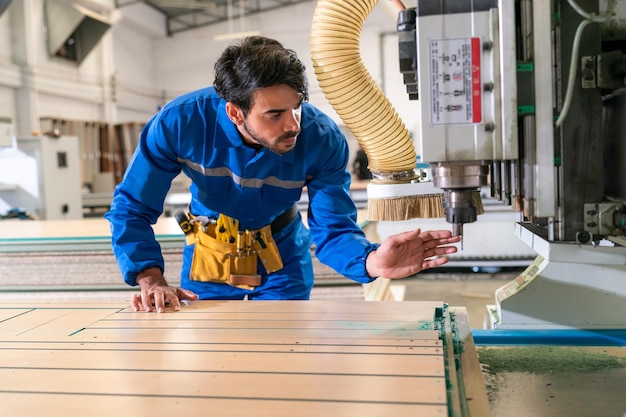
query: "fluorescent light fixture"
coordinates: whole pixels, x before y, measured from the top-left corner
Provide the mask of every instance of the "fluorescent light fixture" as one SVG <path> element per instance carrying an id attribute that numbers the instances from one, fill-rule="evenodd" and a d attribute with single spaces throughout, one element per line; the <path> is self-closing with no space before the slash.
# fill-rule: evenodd
<path id="1" fill-rule="evenodd" d="M 215 2 L 208 2 L 189 0 L 152 0 L 156 5 L 161 7 L 182 8 L 199 10 L 200 9 L 215 9 L 217 6 Z"/>
<path id="2" fill-rule="evenodd" d="M 260 35 L 260 31 L 245 31 L 243 32 L 236 32 L 220 34 L 214 36 L 213 39 L 216 40 L 226 40 L 237 39 L 246 37 L 251 36 L 255 36 Z"/>

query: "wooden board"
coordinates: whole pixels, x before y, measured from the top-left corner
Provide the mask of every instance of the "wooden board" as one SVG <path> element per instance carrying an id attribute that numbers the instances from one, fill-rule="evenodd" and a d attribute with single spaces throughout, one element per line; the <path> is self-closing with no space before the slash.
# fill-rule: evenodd
<path id="1" fill-rule="evenodd" d="M 312 301 L 204 301 L 187 304 L 180 312 L 154 313 L 133 312 L 123 303 L 0 303 L 0 411 L 7 416 L 56 416 L 167 415 L 204 416 L 208 413 L 221 416 L 425 416 L 448 417 L 446 370 L 442 343 L 432 323 L 437 302 L 412 302 Z"/>
<path id="2" fill-rule="evenodd" d="M 0 229 L 0 241 L 16 239 L 22 240 L 27 239 L 67 239 L 71 238 L 88 239 L 93 238 L 110 239 L 111 235 L 109 222 L 103 218 L 83 218 L 85 219 L 67 220 L 4 220 Z M 173 217 L 161 217 L 153 227 L 157 236 L 163 235 L 168 236 L 172 235 L 184 237 L 183 233 Z"/>

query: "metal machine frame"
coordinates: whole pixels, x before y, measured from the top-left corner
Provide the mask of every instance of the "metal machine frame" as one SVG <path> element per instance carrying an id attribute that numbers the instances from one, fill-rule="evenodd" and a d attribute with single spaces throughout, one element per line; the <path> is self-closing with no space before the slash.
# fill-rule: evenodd
<path id="1" fill-rule="evenodd" d="M 402 11 L 398 21 L 401 67 L 410 97 L 419 99 L 421 159 L 433 166 L 434 185 L 444 190 L 446 217 L 455 232 L 462 235 L 463 225 L 477 220 L 469 192 L 487 184 L 491 186 L 492 196 L 523 213 L 523 221 L 516 226 L 516 234 L 540 255 L 535 262 L 513 282 L 496 291 L 496 306 L 489 307 L 489 325 L 494 328 L 626 328 L 626 250 L 624 246 L 626 188 L 620 174 L 622 164 L 625 102 L 626 7 L 613 0 L 476 0 L 468 1 L 418 0 L 416 8 Z M 415 53 L 407 52 L 406 45 L 415 45 Z M 461 69 L 453 73 L 452 60 Z"/>

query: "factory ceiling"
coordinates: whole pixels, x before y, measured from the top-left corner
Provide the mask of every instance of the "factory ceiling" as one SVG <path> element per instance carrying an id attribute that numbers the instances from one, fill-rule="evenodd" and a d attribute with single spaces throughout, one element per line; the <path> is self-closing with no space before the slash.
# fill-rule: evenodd
<path id="1" fill-rule="evenodd" d="M 229 21 L 236 26 L 248 16 L 279 9 L 297 4 L 316 0 L 116 0 L 116 7 L 119 8 L 138 3 L 144 3 L 153 8 L 164 15 L 166 19 L 166 28 L 168 35 Z"/>

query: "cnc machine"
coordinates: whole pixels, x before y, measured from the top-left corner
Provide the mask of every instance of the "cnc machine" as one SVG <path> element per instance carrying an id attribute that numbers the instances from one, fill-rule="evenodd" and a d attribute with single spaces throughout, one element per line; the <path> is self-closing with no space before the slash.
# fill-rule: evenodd
<path id="1" fill-rule="evenodd" d="M 463 224 L 479 221 L 470 193 L 488 185 L 493 197 L 520 212 L 520 221 L 515 226 L 515 234 L 538 253 L 536 260 L 517 279 L 496 291 L 496 305 L 488 308 L 489 327 L 516 329 L 568 328 L 601 329 L 626 328 L 626 178 L 623 167 L 625 142 L 626 2 L 589 0 L 418 0 L 416 7 L 406 7 L 398 17 L 400 64 L 409 97 L 416 100 L 421 160 L 431 164 L 434 185 L 443 190 L 446 219 L 456 234 L 463 234 Z"/>

